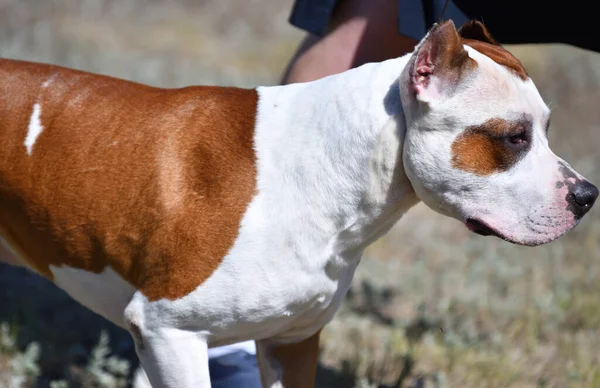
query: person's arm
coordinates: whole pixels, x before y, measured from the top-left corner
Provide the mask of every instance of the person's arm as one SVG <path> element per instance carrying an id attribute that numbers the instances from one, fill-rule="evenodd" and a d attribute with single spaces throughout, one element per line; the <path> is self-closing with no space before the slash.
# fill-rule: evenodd
<path id="1" fill-rule="evenodd" d="M 338 73 L 366 63 L 381 61 L 403 55 L 412 51 L 419 40 L 400 35 L 398 31 L 398 2 L 393 0 L 341 0 L 337 4 L 330 18 L 327 32 L 322 37 L 309 33 L 290 62 L 282 80 L 283 84 L 312 81 L 329 75 Z"/>

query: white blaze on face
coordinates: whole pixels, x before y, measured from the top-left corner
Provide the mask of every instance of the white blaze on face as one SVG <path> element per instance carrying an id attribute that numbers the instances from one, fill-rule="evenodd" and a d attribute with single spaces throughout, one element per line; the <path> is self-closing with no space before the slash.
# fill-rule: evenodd
<path id="1" fill-rule="evenodd" d="M 43 127 L 41 121 L 41 106 L 39 103 L 35 103 L 33 106 L 32 114 L 29 121 L 28 130 L 24 143 L 27 150 L 28 155 L 31 155 L 33 147 L 37 139 L 43 130 Z"/>

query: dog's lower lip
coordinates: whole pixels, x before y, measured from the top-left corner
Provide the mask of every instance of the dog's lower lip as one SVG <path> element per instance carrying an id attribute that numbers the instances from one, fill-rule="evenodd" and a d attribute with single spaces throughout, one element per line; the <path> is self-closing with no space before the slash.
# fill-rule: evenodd
<path id="1" fill-rule="evenodd" d="M 486 224 L 481 221 L 472 218 L 466 219 L 466 225 L 468 229 L 477 234 L 484 236 L 495 235 L 493 236 L 502 237 L 498 233 Z"/>

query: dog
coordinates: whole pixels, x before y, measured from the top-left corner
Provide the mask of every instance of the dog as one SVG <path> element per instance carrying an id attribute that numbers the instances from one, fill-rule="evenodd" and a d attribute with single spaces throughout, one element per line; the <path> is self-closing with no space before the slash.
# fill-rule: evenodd
<path id="1" fill-rule="evenodd" d="M 310 387 L 314 384 L 320 330 L 331 320 L 346 294 L 365 247 L 387 232 L 417 201 L 460 222 L 477 234 L 495 236 L 515 244 L 534 246 L 553 241 L 575 227 L 593 205 L 599 190 L 551 151 L 546 137 L 551 113 L 522 64 L 497 42 L 481 22 L 471 21 L 457 29 L 452 20 L 435 24 L 410 54 L 379 63 L 372 63 L 312 82 L 252 89 L 195 86 L 176 89 L 163 89 L 52 65 L 0 59 L 0 221 L 4 260 L 25 267 L 49 279 L 83 305 L 129 331 L 152 387 L 210 387 L 207 348 L 254 339 L 264 387 Z"/>

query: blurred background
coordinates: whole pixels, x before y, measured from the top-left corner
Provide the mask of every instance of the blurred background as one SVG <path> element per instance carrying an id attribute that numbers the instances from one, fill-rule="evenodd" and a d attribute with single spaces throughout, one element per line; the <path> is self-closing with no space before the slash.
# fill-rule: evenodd
<path id="1" fill-rule="evenodd" d="M 517 247 L 493 238 L 473 235 L 457 221 L 446 219 L 420 204 L 411 210 L 392 231 L 369 248 L 357 272 L 353 286 L 335 320 L 323 330 L 318 385 L 326 387 L 600 387 L 600 209 L 594 208 L 577 228 L 559 240 L 538 248 Z M 0 0 L 0 56 L 62 65 L 164 87 L 175 87 L 196 84 L 247 86 L 276 85 L 304 33 L 287 24 L 292 0 Z M 78 305 L 50 283 L 23 270 L 0 265 L 0 387 L 128 387 L 130 375 L 138 367 L 133 344 L 127 333 Z M 554 111 L 549 137 L 554 151 L 594 183 L 600 184 L 599 158 L 600 136 L 600 55 L 564 45 L 539 45 L 506 47 L 521 60 Z"/>

